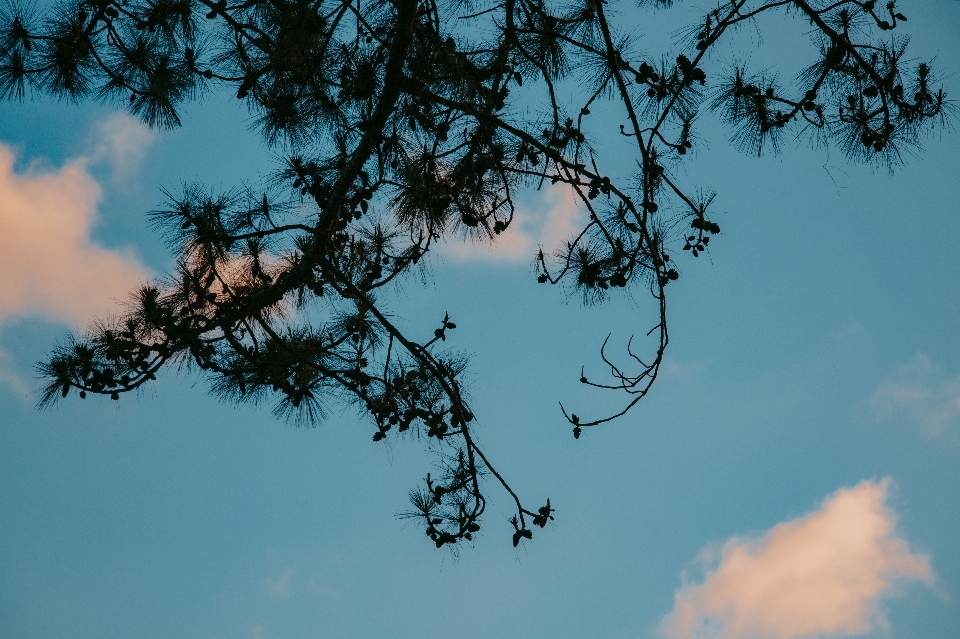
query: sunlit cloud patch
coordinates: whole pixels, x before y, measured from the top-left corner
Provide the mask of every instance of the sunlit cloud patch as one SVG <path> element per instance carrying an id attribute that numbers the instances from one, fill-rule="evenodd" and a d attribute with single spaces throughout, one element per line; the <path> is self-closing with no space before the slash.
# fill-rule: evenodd
<path id="1" fill-rule="evenodd" d="M 896 535 L 896 515 L 886 504 L 890 479 L 879 482 L 864 481 L 854 487 L 841 489 L 826 499 L 820 508 L 800 518 L 778 524 L 758 537 L 730 539 L 717 549 L 707 549 L 701 558 L 710 568 L 701 582 L 686 581 L 675 594 L 675 607 L 660 625 L 664 635 L 677 639 L 792 639 L 860 635 L 889 626 L 883 608 L 884 601 L 900 593 L 903 585 L 913 582 L 932 584 L 934 578 L 929 556 L 911 551 L 906 540 Z"/>
<path id="2" fill-rule="evenodd" d="M 513 221 L 507 229 L 491 241 L 451 240 L 441 249 L 441 254 L 453 262 L 493 261 L 503 263 L 531 263 L 536 256 L 539 247 L 543 247 L 545 253 L 550 254 L 578 230 L 578 217 L 583 215 L 577 194 L 570 188 L 561 186 L 545 186 L 543 190 L 532 194 L 517 205 Z"/>
<path id="3" fill-rule="evenodd" d="M 130 252 L 105 249 L 91 239 L 91 229 L 96 221 L 100 187 L 88 171 L 88 161 L 84 159 L 70 161 L 57 170 L 29 169 L 21 174 L 14 170 L 14 151 L 8 146 L 0 144 L 0 248 L 0 324 L 15 317 L 42 316 L 79 326 L 85 325 L 94 315 L 102 316 L 116 307 L 116 301 L 125 299 L 129 291 L 148 279 L 147 271 Z M 130 157 L 131 150 L 128 143 L 118 157 Z M 129 138 L 121 138 L 124 143 L 130 142 Z"/>

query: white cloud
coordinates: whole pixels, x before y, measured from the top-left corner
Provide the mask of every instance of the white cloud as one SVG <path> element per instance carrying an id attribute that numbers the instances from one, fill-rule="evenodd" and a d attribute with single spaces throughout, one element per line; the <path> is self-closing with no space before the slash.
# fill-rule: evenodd
<path id="1" fill-rule="evenodd" d="M 514 263 L 529 262 L 535 258 L 538 247 L 542 246 L 545 252 L 550 253 L 578 230 L 574 222 L 581 213 L 577 194 L 570 187 L 549 185 L 524 204 L 518 206 L 510 227 L 491 242 L 452 241 L 443 247 L 442 254 L 455 262 L 490 261 Z"/>
<path id="2" fill-rule="evenodd" d="M 886 418 L 908 419 L 918 423 L 926 434 L 935 436 L 942 434 L 949 425 L 957 423 L 960 416 L 960 376 L 949 378 L 942 371 L 927 355 L 918 353 L 908 364 L 901 366 L 891 378 L 878 385 L 871 398 L 871 404 L 878 416 Z"/>
<path id="3" fill-rule="evenodd" d="M 107 163 L 111 168 L 114 181 L 126 180 L 137 172 L 147 149 L 155 140 L 156 134 L 140 121 L 126 114 L 118 113 L 96 124 L 92 132 L 90 144 L 93 150 L 90 156 L 90 160 L 97 163 Z"/>
<path id="4" fill-rule="evenodd" d="M 675 594 L 675 609 L 662 621 L 663 634 L 678 639 L 794 639 L 863 634 L 888 625 L 881 605 L 885 599 L 895 595 L 900 585 L 917 580 L 932 585 L 933 576 L 928 555 L 912 553 L 906 541 L 895 534 L 896 515 L 885 504 L 891 480 L 878 482 L 865 481 L 852 488 L 844 488 L 829 496 L 819 509 L 797 519 L 779 524 L 757 538 L 733 538 L 717 549 L 707 549 L 700 559 L 715 566 L 700 583 L 686 582 Z"/>
<path id="5" fill-rule="evenodd" d="M 0 255 L 0 323 L 15 317 L 41 316 L 83 326 L 95 315 L 102 315 L 114 308 L 116 300 L 124 299 L 129 291 L 148 279 L 148 273 L 129 250 L 115 251 L 97 245 L 90 237 L 91 228 L 96 221 L 100 187 L 87 171 L 88 160 L 80 158 L 69 162 L 55 172 L 32 167 L 23 173 L 14 172 L 14 153 L 10 147 L 0 143 Z M 130 162 L 135 144 L 126 134 L 118 133 L 110 148 L 119 160 Z M 115 133 L 122 125 L 109 125 Z"/>

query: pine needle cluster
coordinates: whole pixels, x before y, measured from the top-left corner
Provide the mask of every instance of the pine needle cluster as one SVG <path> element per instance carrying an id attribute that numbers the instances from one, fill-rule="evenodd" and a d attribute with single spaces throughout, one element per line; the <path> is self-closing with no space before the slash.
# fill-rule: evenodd
<path id="1" fill-rule="evenodd" d="M 779 150 L 788 135 L 811 135 L 833 141 L 855 160 L 897 163 L 927 128 L 944 125 L 950 106 L 928 63 L 907 64 L 905 39 L 893 36 L 907 19 L 892 0 L 725 0 L 705 10 L 676 50 L 653 58 L 634 53 L 643 42 L 632 25 L 611 20 L 612 0 L 70 0 L 43 12 L 9 3 L 0 14 L 0 98 L 21 99 L 32 89 L 64 98 L 113 100 L 154 127 L 177 127 L 181 105 L 208 91 L 228 91 L 251 109 L 266 144 L 285 159 L 267 193 L 247 187 L 224 195 L 194 184 L 168 194 L 169 204 L 154 216 L 179 259 L 175 273 L 136 292 L 126 314 L 59 345 L 40 369 L 46 380 L 42 405 L 73 394 L 119 397 L 152 381 L 163 367 L 185 366 L 203 371 L 218 397 L 231 402 L 273 401 L 278 416 L 316 424 L 336 401 L 356 404 L 370 419 L 375 443 L 410 433 L 438 451 L 438 468 L 411 497 L 416 516 L 437 548 L 474 539 L 486 504 L 484 477 L 502 487 L 513 501 L 513 545 L 552 520 L 553 507 L 527 508 L 473 437 L 476 420 L 464 392 L 464 361 L 443 347 L 457 326 L 448 315 L 420 335 L 401 331 L 386 308 L 391 292 L 446 237 L 492 240 L 514 224 L 517 191 L 552 183 L 572 188 L 589 219 L 564 245 L 538 251 L 535 277 L 541 284 L 565 283 L 591 303 L 628 288 L 650 293 L 658 319 L 639 354 L 631 341 L 625 366 L 601 349 L 612 378 L 581 383 L 625 394 L 626 404 L 611 415 L 586 420 L 564 411 L 575 435 L 625 413 L 647 394 L 658 374 L 668 341 L 666 293 L 680 277 L 677 258 L 702 255 L 721 231 L 712 214 L 713 194 L 685 184 L 678 167 L 699 144 L 696 130 L 701 111 L 712 109 L 731 127 L 733 143 L 750 153 Z M 800 75 L 783 87 L 773 72 L 711 68 L 708 54 L 746 25 L 769 17 L 791 19 L 814 39 L 813 56 Z M 611 131 L 629 144 L 631 174 L 623 177 L 623 145 L 607 153 Z M 671 7 L 669 0 L 647 0 L 631 10 L 639 14 Z"/>

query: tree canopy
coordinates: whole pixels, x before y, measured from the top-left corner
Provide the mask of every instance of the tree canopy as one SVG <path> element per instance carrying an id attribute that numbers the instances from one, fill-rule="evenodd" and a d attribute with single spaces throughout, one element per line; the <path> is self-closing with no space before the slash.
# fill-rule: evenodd
<path id="1" fill-rule="evenodd" d="M 152 215 L 178 259 L 174 273 L 133 293 L 126 312 L 60 344 L 40 367 L 45 380 L 41 406 L 75 394 L 118 396 L 145 386 L 166 366 L 197 368 L 209 379 L 214 395 L 233 402 L 274 402 L 276 415 L 312 425 L 336 402 L 356 405 L 371 418 L 373 441 L 409 435 L 436 451 L 437 467 L 411 495 L 413 512 L 437 547 L 473 539 L 488 502 L 484 476 L 511 496 L 514 546 L 553 519 L 551 504 L 529 505 L 499 472 L 473 436 L 476 419 L 463 393 L 464 358 L 443 348 L 456 320 L 446 315 L 414 335 L 399 329 L 388 308 L 392 289 L 424 269 L 423 257 L 447 237 L 490 242 L 513 225 L 518 192 L 552 183 L 572 189 L 588 218 L 562 246 L 540 247 L 531 278 L 542 284 L 563 284 L 587 303 L 598 303 L 626 288 L 649 293 L 656 321 L 618 356 L 601 347 L 607 378 L 580 377 L 580 383 L 623 396 L 609 414 L 585 418 L 563 408 L 574 436 L 625 414 L 647 394 L 658 374 L 668 342 L 667 293 L 679 278 L 678 259 L 705 253 L 721 229 L 712 216 L 713 192 L 688 184 L 679 168 L 699 143 L 698 118 L 711 109 L 731 128 L 731 142 L 749 154 L 777 151 L 790 136 L 841 148 L 852 160 L 897 165 L 929 129 L 949 123 L 949 105 L 929 63 L 910 63 L 897 3 L 868 0 L 728 0 L 709 8 L 658 58 L 638 54 L 643 25 L 610 20 L 617 3 L 601 0 L 158 0 L 73 0 L 42 11 L 9 3 L 0 14 L 0 96 L 20 100 L 32 89 L 66 98 L 116 101 L 154 127 L 177 127 L 180 106 L 210 90 L 228 90 L 249 107 L 265 142 L 283 160 L 266 188 L 244 185 L 222 193 L 195 183 L 165 192 L 169 203 Z M 794 79 L 784 85 L 775 70 L 722 64 L 710 52 L 768 16 L 791 20 L 812 39 L 811 55 Z M 636 0 L 636 14 L 672 7 L 672 0 Z"/>

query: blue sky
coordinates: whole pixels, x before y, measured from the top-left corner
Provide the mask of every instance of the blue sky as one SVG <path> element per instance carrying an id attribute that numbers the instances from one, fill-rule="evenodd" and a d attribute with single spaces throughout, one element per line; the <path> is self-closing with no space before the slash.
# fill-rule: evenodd
<path id="1" fill-rule="evenodd" d="M 732 150 L 710 122 L 687 178 L 717 187 L 721 229 L 706 258 L 682 257 L 682 279 L 670 288 L 671 342 L 664 370 L 651 395 L 625 418 L 573 440 L 557 402 L 588 415 L 619 399 L 589 393 L 577 382 L 581 365 L 600 375 L 598 347 L 609 331 L 615 344 L 651 326 L 652 309 L 642 296 L 584 309 L 558 289 L 537 285 L 527 250 L 576 213 L 555 194 L 527 194 L 521 222 L 497 253 L 449 248 L 437 258 L 427 287 L 407 286 L 393 308 L 411 330 L 429 331 L 445 311 L 459 324 L 450 345 L 471 354 L 472 394 L 485 448 L 520 492 L 536 503 L 549 495 L 557 520 L 516 551 L 511 545 L 506 496 L 494 492 L 484 533 L 456 559 L 430 545 L 420 529 L 396 518 L 429 460 L 414 443 L 372 444 L 372 426 L 348 409 L 311 430 L 276 422 L 267 410 L 218 405 L 196 378 L 166 374 L 138 399 L 68 401 L 45 413 L 35 410 L 33 363 L 89 312 L 105 312 L 128 283 L 169 268 L 171 260 L 144 213 L 161 203 L 160 187 L 196 179 L 225 188 L 270 174 L 274 162 L 233 102 L 215 94 L 188 108 L 181 130 L 150 132 L 106 107 L 35 99 L 0 105 L 0 141 L 13 166 L 3 169 L 0 304 L 0 636 L 34 638 L 222 638 L 226 639 L 520 637 L 795 639 L 811 636 L 954 638 L 960 625 L 960 222 L 960 147 L 957 132 L 938 136 L 897 172 L 848 164 L 838 151 L 788 147 L 780 157 L 747 157 Z M 960 2 L 902 2 L 916 56 L 935 57 L 948 92 L 960 96 Z M 35 239 L 40 232 L 61 238 L 49 255 Z"/>

